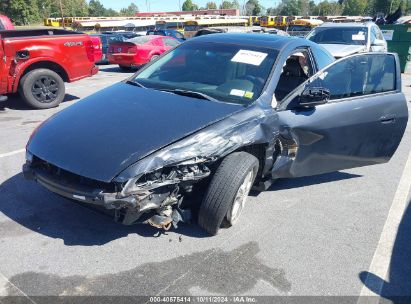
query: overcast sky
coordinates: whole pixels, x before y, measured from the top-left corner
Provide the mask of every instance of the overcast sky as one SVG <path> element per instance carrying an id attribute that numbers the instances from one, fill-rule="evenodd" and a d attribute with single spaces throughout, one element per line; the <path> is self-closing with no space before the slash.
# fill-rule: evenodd
<path id="1" fill-rule="evenodd" d="M 150 11 L 178 11 L 180 7 L 179 4 L 180 1 L 181 6 L 184 0 L 147 0 L 150 4 Z M 147 10 L 146 0 L 99 0 L 107 8 L 112 8 L 116 10 L 126 7 L 132 2 L 136 4 L 141 12 L 146 12 Z M 282 1 L 278 0 L 259 0 L 260 3 L 266 8 L 275 6 Z M 195 3 L 200 7 L 204 7 L 207 2 L 212 1 L 216 2 L 218 6 L 222 1 L 220 0 L 191 0 Z M 247 1 L 241 0 L 237 1 L 242 5 Z"/>

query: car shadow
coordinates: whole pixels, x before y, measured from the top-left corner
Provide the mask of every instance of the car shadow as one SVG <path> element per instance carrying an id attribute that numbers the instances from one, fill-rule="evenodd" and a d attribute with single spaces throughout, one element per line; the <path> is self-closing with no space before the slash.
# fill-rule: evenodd
<path id="1" fill-rule="evenodd" d="M 407 304 L 411 303 L 411 240 L 411 201 L 409 201 L 400 223 L 397 233 L 393 248 L 387 277 L 387 281 L 374 274 L 367 271 L 363 271 L 359 273 L 359 278 L 366 287 L 383 298 L 390 300 L 395 304 Z"/>
<path id="2" fill-rule="evenodd" d="M 267 191 L 273 191 L 290 189 L 297 188 L 319 184 L 328 183 L 337 181 L 361 177 L 361 175 L 353 174 L 342 172 L 337 171 L 337 172 L 326 173 L 324 174 L 312 176 L 284 179 L 279 179 L 274 182 Z"/>
<path id="3" fill-rule="evenodd" d="M 65 245 L 73 246 L 78 245 L 89 246 L 102 245 L 114 240 L 133 234 L 137 234 L 143 237 L 160 237 L 170 234 L 177 234 L 199 238 L 210 236 L 198 226 L 194 224 L 179 224 L 177 229 L 173 229 L 168 232 L 163 232 L 147 224 L 140 224 L 127 226 L 114 222 L 113 218 L 93 209 L 85 207 L 48 191 L 33 181 L 28 181 L 19 173 L 0 184 L 0 211 L 11 220 L 0 223 L 0 237 L 7 237 L 34 232 L 43 234 L 49 237 L 63 240 Z"/>
<path id="4" fill-rule="evenodd" d="M 128 70 L 123 70 L 118 66 L 113 66 L 111 65 L 107 67 L 103 66 L 99 66 L 99 71 L 106 72 L 118 72 L 127 74 L 128 73 L 135 73 L 140 68 L 134 67 L 136 68 L 131 68 Z"/>
<path id="5" fill-rule="evenodd" d="M 0 103 L 0 111 L 5 111 L 6 109 L 21 110 L 33 110 L 33 108 L 27 105 L 22 99 L 19 94 L 11 94 L 9 95 L 8 96 L 8 100 Z M 73 101 L 81 98 L 78 98 L 80 97 L 74 95 L 68 94 L 66 94 L 64 99 L 63 99 L 62 103 L 67 102 Z"/>

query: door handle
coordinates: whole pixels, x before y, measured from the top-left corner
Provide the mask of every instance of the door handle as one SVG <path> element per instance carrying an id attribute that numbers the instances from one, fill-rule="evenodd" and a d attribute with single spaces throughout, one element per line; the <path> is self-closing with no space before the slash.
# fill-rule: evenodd
<path id="1" fill-rule="evenodd" d="M 395 115 L 384 115 L 386 116 L 381 116 L 380 118 L 380 122 L 384 124 L 394 123 L 395 121 L 395 117 L 396 119 Z"/>

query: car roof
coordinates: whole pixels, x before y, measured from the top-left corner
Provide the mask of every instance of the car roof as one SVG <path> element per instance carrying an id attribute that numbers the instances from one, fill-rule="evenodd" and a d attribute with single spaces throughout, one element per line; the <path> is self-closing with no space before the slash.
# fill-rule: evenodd
<path id="1" fill-rule="evenodd" d="M 274 49 L 280 50 L 281 49 L 290 43 L 294 42 L 297 45 L 299 41 L 302 44 L 314 45 L 314 43 L 305 39 L 293 37 L 276 35 L 270 35 L 254 33 L 217 33 L 196 37 L 189 40 L 192 41 L 216 43 L 233 44 L 248 46 L 259 46 Z"/>
<path id="2" fill-rule="evenodd" d="M 320 27 L 369 27 L 373 25 L 375 23 L 371 22 L 362 22 L 360 23 L 356 22 L 338 23 L 327 22 L 319 26 Z"/>

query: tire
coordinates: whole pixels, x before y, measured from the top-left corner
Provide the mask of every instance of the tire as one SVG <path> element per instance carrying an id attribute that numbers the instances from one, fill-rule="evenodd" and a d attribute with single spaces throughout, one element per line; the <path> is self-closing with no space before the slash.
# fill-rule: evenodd
<path id="1" fill-rule="evenodd" d="M 156 61 L 160 56 L 158 55 L 154 55 L 150 58 L 150 62 Z"/>
<path id="2" fill-rule="evenodd" d="M 44 109 L 56 107 L 63 101 L 65 94 L 65 87 L 63 79 L 54 71 L 47 69 L 35 69 L 24 75 L 21 80 L 19 86 L 19 92 L 21 96 L 28 105 L 37 109 Z"/>
<path id="3" fill-rule="evenodd" d="M 223 160 L 217 169 L 208 187 L 200 207 L 198 218 L 198 224 L 211 235 L 216 235 L 224 220 L 230 227 L 238 219 L 239 213 L 234 221 L 230 221 L 229 216 L 232 219 L 234 203 L 241 186 L 249 179 L 251 184 L 243 197 L 242 203 L 242 207 L 257 174 L 259 163 L 257 157 L 245 152 L 237 152 L 229 155 Z M 239 211 L 241 214 L 242 208 Z"/>
<path id="4" fill-rule="evenodd" d="M 128 66 L 119 65 L 120 70 L 124 72 L 128 72 L 132 70 L 132 68 Z"/>

